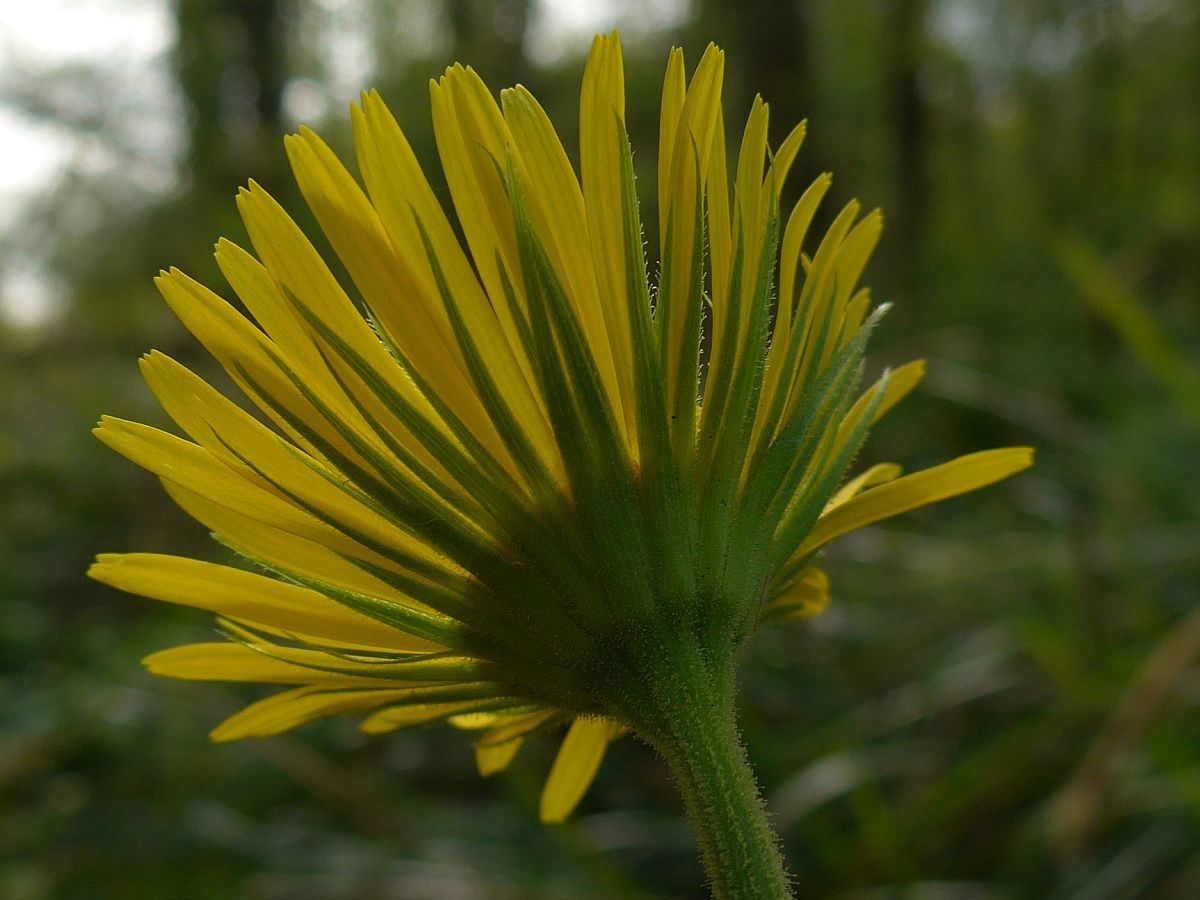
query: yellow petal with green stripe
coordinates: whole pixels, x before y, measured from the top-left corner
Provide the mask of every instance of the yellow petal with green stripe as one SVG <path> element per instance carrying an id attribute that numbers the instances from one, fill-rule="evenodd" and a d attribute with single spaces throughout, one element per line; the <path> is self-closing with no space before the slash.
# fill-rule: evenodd
<path id="1" fill-rule="evenodd" d="M 638 452 L 636 397 L 633 378 L 632 331 L 626 300 L 626 262 L 624 246 L 620 144 L 624 139 L 619 128 L 624 119 L 624 82 L 620 44 L 614 34 L 595 38 L 584 72 L 580 104 L 580 175 L 599 303 L 605 322 L 612 354 L 630 455 L 636 461 Z"/>
<path id="2" fill-rule="evenodd" d="M 180 679 L 237 682 L 258 682 L 276 684 L 319 685 L 323 687 L 353 689 L 373 689 L 381 686 L 378 680 L 339 673 L 319 671 L 276 658 L 237 643 L 215 642 L 178 646 L 149 655 L 143 659 L 143 664 L 151 674 Z"/>
<path id="3" fill-rule="evenodd" d="M 422 604 L 395 589 L 354 563 L 356 558 L 382 568 L 393 568 L 390 562 L 366 551 L 355 554 L 339 552 L 321 542 L 298 536 L 286 530 L 268 526 L 251 516 L 244 515 L 200 494 L 164 480 L 164 487 L 175 503 L 239 552 L 260 563 L 347 590 L 415 608 L 423 608 Z"/>
<path id="4" fill-rule="evenodd" d="M 404 652 L 418 652 L 442 649 L 437 645 L 389 627 L 344 607 L 318 592 L 239 569 L 182 557 L 145 553 L 101 554 L 88 572 L 90 577 L 121 590 L 162 601 L 206 610 L 230 618 L 256 623 L 301 635 Z"/>

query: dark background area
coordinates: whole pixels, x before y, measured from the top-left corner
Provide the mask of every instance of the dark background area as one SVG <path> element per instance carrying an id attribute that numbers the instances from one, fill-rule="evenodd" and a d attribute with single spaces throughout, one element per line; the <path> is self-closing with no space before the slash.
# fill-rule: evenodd
<path id="1" fill-rule="evenodd" d="M 991 445 L 1035 444 L 1038 467 L 1012 481 L 843 539 L 826 554 L 836 600 L 824 617 L 761 632 L 743 664 L 743 728 L 802 896 L 949 898 L 1192 898 L 1200 895 L 1200 240 L 1200 10 L 1192 0 L 828 0 L 814 3 L 694 0 L 674 26 L 654 28 L 632 2 L 612 11 L 625 36 L 629 116 L 644 198 L 651 202 L 659 93 L 668 46 L 682 44 L 692 65 L 709 39 L 727 49 L 727 131 L 736 137 L 755 90 L 770 103 L 775 141 L 800 117 L 811 122 L 796 181 L 835 172 L 828 215 L 853 196 L 886 211 L 885 237 L 865 280 L 894 307 L 875 338 L 871 372 L 919 356 L 930 360 L 927 383 L 870 438 L 862 463 L 893 460 L 913 469 Z M 582 54 L 533 52 L 538 7 L 528 2 L 326 2 L 174 0 L 174 45 L 163 65 L 179 138 L 166 179 L 143 179 L 139 161 L 152 154 L 130 131 L 112 88 L 119 63 L 52 67 L 10 65 L 0 73 L 0 106 L 96 142 L 129 163 L 115 173 L 72 169 L 32 199 L 0 241 L 0 274 L 33 258 L 61 290 L 55 313 L 34 324 L 0 320 L 0 898 L 661 898 L 702 896 L 692 841 L 664 767 L 635 740 L 616 743 L 578 814 L 561 828 L 537 825 L 536 802 L 555 742 L 532 742 L 507 774 L 485 781 L 475 774 L 468 735 L 443 726 L 366 739 L 349 719 L 319 723 L 278 738 L 214 747 L 205 733 L 257 691 L 151 679 L 137 664 L 147 652 L 212 634 L 206 617 L 118 594 L 82 577 L 95 552 L 145 550 L 218 557 L 204 530 L 171 506 L 153 478 L 105 450 L 88 433 L 101 413 L 166 425 L 137 374 L 136 357 L 154 346 L 206 372 L 213 370 L 152 289 L 151 276 L 172 264 L 223 290 L 209 251 L 218 235 L 243 240 L 232 195 L 253 176 L 307 223 L 281 147 L 299 96 L 331 97 L 328 43 L 351 32 L 372 61 L 369 79 L 395 111 L 437 183 L 426 82 L 454 59 L 474 65 L 495 90 L 520 80 L 540 96 L 574 155 Z M 311 122 L 348 155 L 346 97 Z"/>

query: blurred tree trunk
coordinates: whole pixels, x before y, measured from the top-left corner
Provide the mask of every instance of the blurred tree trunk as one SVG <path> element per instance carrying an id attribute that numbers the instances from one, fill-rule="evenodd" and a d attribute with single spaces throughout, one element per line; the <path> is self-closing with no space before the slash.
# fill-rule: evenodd
<path id="1" fill-rule="evenodd" d="M 527 82 L 529 73 L 524 51 L 531 0 L 447 0 L 446 13 L 453 37 L 453 58 L 468 62 L 490 83 L 507 85 Z"/>
<path id="2" fill-rule="evenodd" d="M 814 108 L 809 47 L 810 26 L 804 5 L 796 0 L 696 0 L 694 33 L 706 43 L 712 39 L 736 54 L 726 109 L 734 113 L 728 128 L 732 135 L 739 135 L 741 124 L 736 117 L 743 116 L 756 92 L 771 106 L 770 140 L 775 147 L 795 124 L 809 115 Z"/>
<path id="3" fill-rule="evenodd" d="M 907 287 L 911 288 L 928 204 L 929 188 L 925 164 L 927 133 L 927 112 L 920 90 L 920 70 L 925 42 L 925 21 L 929 0 L 889 0 L 887 43 L 889 52 L 887 84 L 890 95 L 888 102 L 895 150 L 895 172 L 898 202 L 890 217 L 894 224 L 892 232 L 899 251 L 900 273 Z"/>
<path id="4" fill-rule="evenodd" d="M 175 66 L 179 85 L 188 106 L 190 146 L 187 154 L 195 192 L 202 196 L 219 195 L 221 203 L 228 203 L 228 192 L 251 176 L 267 183 L 278 183 L 282 159 L 278 144 L 282 129 L 282 98 L 288 75 L 286 36 L 291 0 L 175 0 L 176 33 Z"/>

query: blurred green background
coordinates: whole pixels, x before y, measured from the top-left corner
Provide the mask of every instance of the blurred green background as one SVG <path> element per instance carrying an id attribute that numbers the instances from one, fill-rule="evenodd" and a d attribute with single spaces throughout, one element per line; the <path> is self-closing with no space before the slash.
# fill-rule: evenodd
<path id="1" fill-rule="evenodd" d="M 618 742 L 576 817 L 562 828 L 537 825 L 536 800 L 555 742 L 528 745 L 509 773 L 485 782 L 474 773 L 469 736 L 441 726 L 367 740 L 343 719 L 278 738 L 214 747 L 205 733 L 256 691 L 151 679 L 137 663 L 149 651 L 212 634 L 208 617 L 120 595 L 82 577 L 96 551 L 148 550 L 217 556 L 205 533 L 168 503 L 155 480 L 102 448 L 88 430 L 102 412 L 166 425 L 136 373 L 136 357 L 153 346 L 209 373 L 198 349 L 153 292 L 151 276 L 170 264 L 219 287 L 209 249 L 218 235 L 244 239 L 232 202 L 237 185 L 255 177 L 304 220 L 279 137 L 305 120 L 346 151 L 347 105 L 362 87 L 378 86 L 439 180 L 428 119 L 427 79 L 454 59 L 473 64 L 495 89 L 520 80 L 540 96 L 573 149 L 579 79 L 591 30 L 622 27 L 632 132 L 645 195 L 651 194 L 660 77 L 669 45 L 682 43 L 693 63 L 709 39 L 727 49 L 726 116 L 735 135 L 755 90 L 771 103 L 775 141 L 801 116 L 811 121 L 797 182 L 834 170 L 833 209 L 853 196 L 886 209 L 888 228 L 866 281 L 895 305 L 876 338 L 871 368 L 928 357 L 927 383 L 874 433 L 862 462 L 897 460 L 912 469 L 990 445 L 1036 444 L 1039 466 L 1010 482 L 843 539 L 826 556 L 837 595 L 826 616 L 762 632 L 743 665 L 743 728 L 802 896 L 862 898 L 1194 898 L 1200 893 L 1200 10 L 1193 0 L 616 0 L 568 3 L 527 0 L 252 0 L 58 0 L 40 51 L 0 24 L 0 142 L 35 135 L 46 149 L 33 187 L 12 162 L 0 182 L 0 881 L 1 898 L 686 898 L 703 896 L 693 844 L 663 766 L 638 742 Z M 75 31 L 92 35 L 89 53 L 53 50 Z"/>

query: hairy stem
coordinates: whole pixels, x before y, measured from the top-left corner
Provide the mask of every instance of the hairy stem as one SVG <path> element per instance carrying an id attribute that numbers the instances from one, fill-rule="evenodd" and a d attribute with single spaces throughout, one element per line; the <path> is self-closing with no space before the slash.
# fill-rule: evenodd
<path id="1" fill-rule="evenodd" d="M 783 860 L 758 787 L 736 728 L 732 668 L 723 660 L 710 666 L 699 648 L 685 639 L 662 647 L 652 666 L 654 672 L 645 685 L 652 699 L 637 710 L 635 729 L 662 755 L 675 777 L 696 835 L 714 898 L 721 900 L 778 900 L 791 896 Z"/>

